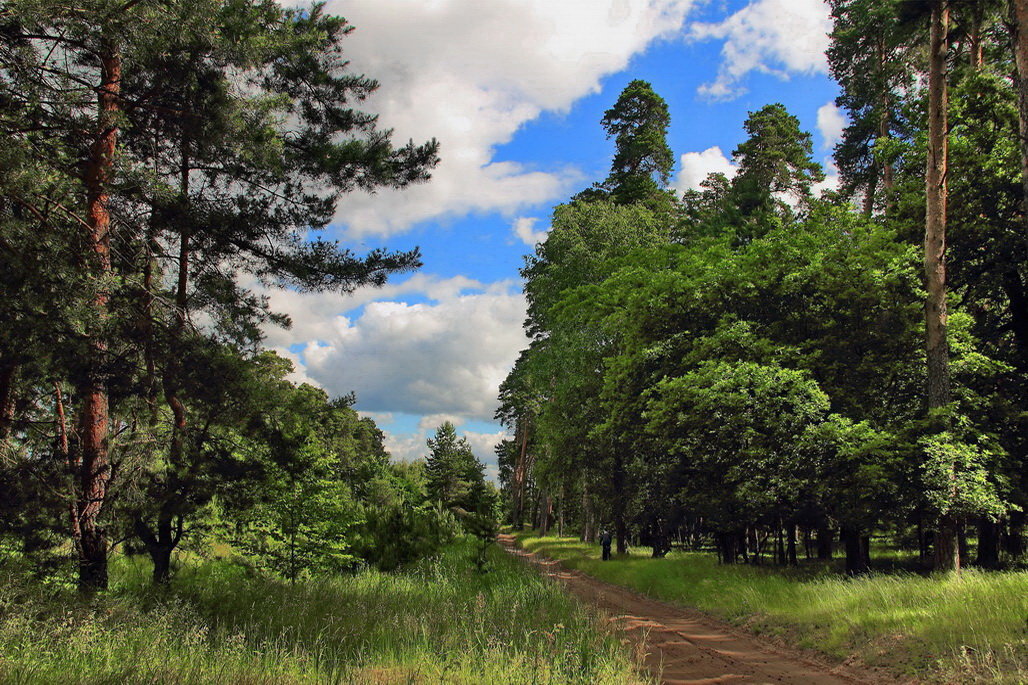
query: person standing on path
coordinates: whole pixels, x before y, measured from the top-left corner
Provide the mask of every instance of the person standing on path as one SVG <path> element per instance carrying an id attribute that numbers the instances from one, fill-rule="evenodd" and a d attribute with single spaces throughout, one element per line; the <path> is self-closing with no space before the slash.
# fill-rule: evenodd
<path id="1" fill-rule="evenodd" d="M 611 556 L 611 552 L 612 536 L 608 530 L 604 529 L 601 534 L 600 538 L 600 542 L 602 549 L 602 559 L 605 561 L 609 560 Z"/>

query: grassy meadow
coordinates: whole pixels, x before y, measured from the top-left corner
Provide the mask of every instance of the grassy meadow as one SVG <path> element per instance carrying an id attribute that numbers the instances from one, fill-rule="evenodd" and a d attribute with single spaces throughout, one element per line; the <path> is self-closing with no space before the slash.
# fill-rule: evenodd
<path id="1" fill-rule="evenodd" d="M 290 583 L 260 575 L 224 560 L 184 565 L 165 591 L 149 588 L 149 566 L 141 559 L 119 559 L 115 565 L 112 592 L 88 601 L 69 591 L 46 589 L 13 576 L 0 579 L 0 682 L 6 683 L 484 683 L 641 683 L 618 636 L 610 633 L 554 584 L 541 580 L 533 570 L 498 549 L 490 550 L 490 572 L 480 576 L 471 569 L 471 544 L 463 541 L 404 571 L 388 574 L 370 570 L 351 575 Z"/>
<path id="2" fill-rule="evenodd" d="M 536 536 L 527 532 L 517 536 L 525 548 L 562 561 L 566 566 L 663 600 L 700 609 L 762 634 L 784 637 L 791 644 L 818 650 L 839 659 L 855 654 L 866 664 L 886 667 L 933 682 L 1028 682 L 1028 572 L 982 572 L 967 569 L 962 576 L 923 576 L 910 573 L 879 573 L 852 579 L 824 570 L 816 572 L 741 565 L 721 566 L 712 554 L 673 552 L 663 559 L 650 558 L 648 548 L 633 551 L 627 556 L 601 562 L 599 545 L 588 545 L 575 539 Z"/>

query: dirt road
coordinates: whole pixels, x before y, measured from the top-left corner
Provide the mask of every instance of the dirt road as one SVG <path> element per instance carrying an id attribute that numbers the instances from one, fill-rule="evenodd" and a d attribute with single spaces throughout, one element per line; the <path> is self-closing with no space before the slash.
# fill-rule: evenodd
<path id="1" fill-rule="evenodd" d="M 531 554 L 517 547 L 512 535 L 500 535 L 499 543 L 509 552 L 524 558 L 539 567 L 542 573 L 564 583 L 572 593 L 585 602 L 598 607 L 613 620 L 621 624 L 637 649 L 644 654 L 647 669 L 666 683 L 682 684 L 745 683 L 779 683 L 821 685 L 896 682 L 876 674 L 856 672 L 845 667 L 829 668 L 798 653 L 790 653 L 738 632 L 700 612 L 673 606 L 641 596 L 627 589 L 609 584 L 577 571 L 564 569 L 558 562 Z"/>

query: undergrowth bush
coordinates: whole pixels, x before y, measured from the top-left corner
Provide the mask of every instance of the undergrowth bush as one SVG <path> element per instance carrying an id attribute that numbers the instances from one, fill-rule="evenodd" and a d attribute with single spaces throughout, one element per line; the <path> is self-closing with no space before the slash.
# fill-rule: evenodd
<path id="1" fill-rule="evenodd" d="M 390 571 L 437 552 L 441 548 L 455 539 L 461 531 L 460 523 L 451 512 L 428 506 L 417 507 L 402 502 L 393 505 L 370 509 L 356 544 L 356 551 L 364 559 L 382 570 Z"/>

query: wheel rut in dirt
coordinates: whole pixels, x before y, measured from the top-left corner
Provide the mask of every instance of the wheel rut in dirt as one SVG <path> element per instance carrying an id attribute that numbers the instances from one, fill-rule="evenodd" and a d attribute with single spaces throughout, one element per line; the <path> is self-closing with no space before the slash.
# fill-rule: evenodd
<path id="1" fill-rule="evenodd" d="M 859 672 L 845 665 L 834 667 L 820 663 L 805 655 L 767 644 L 754 637 L 743 634 L 698 611 L 669 605 L 637 594 L 630 590 L 601 581 L 580 572 L 564 568 L 556 561 L 526 551 L 518 547 L 513 536 L 501 534 L 498 541 L 504 549 L 536 566 L 542 574 L 564 584 L 571 593 L 587 604 L 597 607 L 615 623 L 622 627 L 635 648 L 642 656 L 647 670 L 663 682 L 672 684 L 761 683 L 828 685 L 901 682 L 881 673 Z"/>

